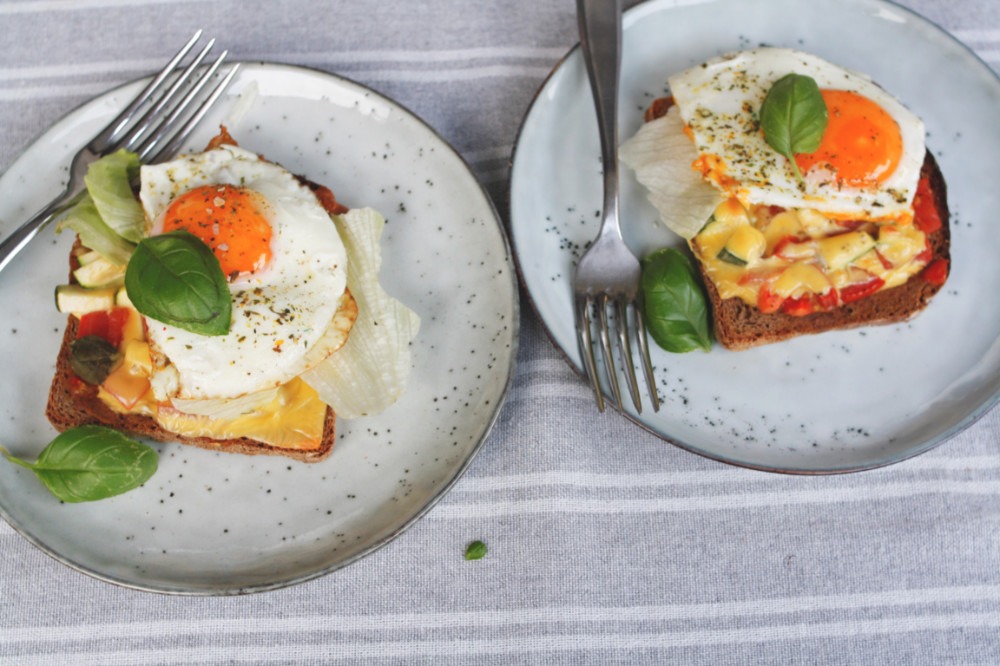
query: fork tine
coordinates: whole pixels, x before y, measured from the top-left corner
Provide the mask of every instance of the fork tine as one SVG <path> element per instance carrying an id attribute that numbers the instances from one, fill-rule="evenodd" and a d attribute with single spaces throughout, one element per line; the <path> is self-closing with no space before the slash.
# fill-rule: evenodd
<path id="1" fill-rule="evenodd" d="M 628 303 L 623 299 L 616 299 L 615 304 L 616 313 L 618 320 L 618 339 L 621 363 L 624 367 L 629 391 L 637 412 L 641 414 L 642 410 L 631 347 L 628 311 Z"/>
<path id="2" fill-rule="evenodd" d="M 215 73 L 228 55 L 228 51 L 224 51 L 190 88 L 185 96 L 177 105 L 170 114 L 135 151 L 139 154 L 140 161 L 146 162 L 148 157 L 154 150 L 156 146 L 171 136 L 175 126 L 186 110 L 189 104 L 196 99 L 198 95 Z"/>
<path id="3" fill-rule="evenodd" d="M 606 371 L 615 401 L 619 411 L 623 411 L 620 389 L 617 376 L 617 372 L 613 357 L 610 341 L 609 326 L 607 311 L 608 305 L 608 294 L 603 294 L 599 302 L 600 318 L 600 336 Z"/>
<path id="4" fill-rule="evenodd" d="M 656 388 L 647 337 L 647 332 L 645 324 L 643 308 L 640 301 L 634 303 L 634 312 L 637 324 L 636 333 L 639 345 L 641 358 L 641 362 L 650 398 L 654 412 L 658 412 L 660 407 L 659 397 Z"/>
<path id="5" fill-rule="evenodd" d="M 123 137 L 121 147 L 134 151 L 143 136 L 159 119 L 163 118 L 166 110 L 177 93 L 185 84 L 214 46 L 216 40 L 212 39 L 194 58 L 180 75 L 176 77 L 171 86 L 150 109 L 146 112 L 129 133 L 128 137 Z M 177 101 L 177 107 L 184 102 L 183 98 Z"/>
<path id="6" fill-rule="evenodd" d="M 154 162 L 161 155 L 168 157 L 176 153 L 187 138 L 221 96 L 239 71 L 240 63 L 235 63 L 226 75 L 184 125 L 168 142 L 158 149 L 151 151 L 147 156 L 149 163 Z"/>
<path id="7" fill-rule="evenodd" d="M 578 342 L 586 373 L 595 396 L 599 411 L 604 413 L 605 407 L 603 395 L 600 389 L 600 382 L 596 370 L 596 361 L 594 353 L 591 329 L 592 324 L 590 314 L 592 307 L 591 298 L 587 297 L 576 297 L 576 307 Z"/>
<path id="8" fill-rule="evenodd" d="M 203 30 L 198 30 L 157 75 L 109 124 L 88 143 L 88 148 L 96 153 L 101 153 L 108 149 L 112 142 L 119 140 L 120 134 L 131 122 L 141 107 L 152 98 L 181 61 L 199 40 L 203 34 Z"/>

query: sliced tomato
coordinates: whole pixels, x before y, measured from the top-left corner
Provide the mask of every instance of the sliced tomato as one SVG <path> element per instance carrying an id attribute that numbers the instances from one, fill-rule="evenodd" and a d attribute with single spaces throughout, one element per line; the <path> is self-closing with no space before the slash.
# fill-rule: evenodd
<path id="1" fill-rule="evenodd" d="M 124 327 L 130 316 L 129 308 L 116 307 L 109 311 L 97 311 L 85 314 L 80 319 L 77 333 L 78 339 L 90 335 L 96 335 L 103 338 L 113 346 L 118 347 L 122 340 Z"/>
<path id="2" fill-rule="evenodd" d="M 796 298 L 792 297 L 785 299 L 781 305 L 782 312 L 794 316 L 805 316 L 811 314 L 815 311 L 813 299 L 811 294 L 805 294 Z"/>
<path id="3" fill-rule="evenodd" d="M 876 276 L 872 276 L 868 280 L 851 284 L 844 287 L 839 290 L 839 298 L 842 303 L 848 303 L 853 302 L 877 292 L 884 284 L 884 280 Z"/>
<path id="4" fill-rule="evenodd" d="M 782 304 L 785 299 L 781 296 L 772 292 L 767 284 L 763 284 L 760 288 L 758 292 L 757 306 L 760 311 L 765 314 L 777 312 L 781 308 Z"/>
<path id="5" fill-rule="evenodd" d="M 949 262 L 945 259 L 936 259 L 926 266 L 921 274 L 922 278 L 931 284 L 940 286 L 944 284 L 947 278 L 949 271 Z"/>
<path id="6" fill-rule="evenodd" d="M 840 299 L 837 290 L 832 287 L 824 294 L 820 294 L 816 296 L 818 309 L 825 311 L 835 309 L 840 303 Z"/>
<path id="7" fill-rule="evenodd" d="M 936 206 L 933 194 L 930 188 L 929 178 L 923 177 L 919 180 L 913 203 L 914 211 L 914 223 L 917 228 L 927 234 L 933 233 L 942 227 L 942 221 Z"/>

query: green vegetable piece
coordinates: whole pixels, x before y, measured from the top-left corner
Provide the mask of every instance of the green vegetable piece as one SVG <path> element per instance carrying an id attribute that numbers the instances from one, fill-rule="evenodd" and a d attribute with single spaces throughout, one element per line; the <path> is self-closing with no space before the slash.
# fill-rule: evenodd
<path id="1" fill-rule="evenodd" d="M 487 547 L 482 541 L 476 540 L 469 544 L 465 552 L 465 560 L 477 560 L 483 558 L 487 552 Z"/>
<path id="2" fill-rule="evenodd" d="M 727 249 L 724 246 L 717 254 L 717 258 L 722 261 L 739 266 L 745 266 L 748 262 Z"/>
<path id="3" fill-rule="evenodd" d="M 694 268 L 686 255 L 674 248 L 665 248 L 652 253 L 643 259 L 641 281 L 645 318 L 648 332 L 659 346 L 668 352 L 683 353 L 698 349 L 709 351 L 712 345 L 712 337 L 709 327 L 708 311 L 705 297 L 696 277 Z"/>
<path id="4" fill-rule="evenodd" d="M 817 84 L 811 77 L 792 73 L 781 78 L 772 85 L 765 97 L 760 110 L 760 121 L 766 142 L 789 160 L 796 177 L 802 183 L 803 178 L 794 158 L 795 153 L 811 153 L 817 151 L 828 123 L 828 111 Z"/>
<path id="5" fill-rule="evenodd" d="M 214 253 L 200 239 L 186 231 L 180 230 L 144 239 L 139 243 L 126 269 L 125 284 L 128 297 L 139 312 L 157 321 L 203 335 L 225 335 L 229 331 L 231 320 L 231 298 L 226 278 Z"/>
<path id="6" fill-rule="evenodd" d="M 95 335 L 87 335 L 72 342 L 70 348 L 70 363 L 76 375 L 88 383 L 94 385 L 101 385 L 109 374 L 122 363 L 123 356 L 117 348 L 102 337 Z"/>
<path id="7" fill-rule="evenodd" d="M 132 191 L 131 182 L 138 178 L 140 166 L 138 154 L 121 149 L 96 161 L 90 165 L 84 179 L 89 194 L 92 199 L 101 218 L 110 229 L 126 240 L 135 243 L 139 242 L 145 234 L 146 221 L 142 207 Z"/>
<path id="8" fill-rule="evenodd" d="M 159 458 L 155 450 L 148 446 L 135 441 L 116 431 L 102 426 L 87 425 L 65 431 L 56 437 L 42 452 L 34 463 L 21 460 L 3 450 L 5 457 L 13 463 L 32 470 L 43 484 L 60 500 L 70 503 L 100 500 L 127 492 L 143 484 L 156 472 Z"/>
<path id="9" fill-rule="evenodd" d="M 68 228 L 78 234 L 83 245 L 97 252 L 111 262 L 120 265 L 126 264 L 135 248 L 133 244 L 123 238 L 106 224 L 101 217 L 93 200 L 88 194 L 83 194 L 76 204 L 67 211 L 56 227 L 57 234 Z"/>

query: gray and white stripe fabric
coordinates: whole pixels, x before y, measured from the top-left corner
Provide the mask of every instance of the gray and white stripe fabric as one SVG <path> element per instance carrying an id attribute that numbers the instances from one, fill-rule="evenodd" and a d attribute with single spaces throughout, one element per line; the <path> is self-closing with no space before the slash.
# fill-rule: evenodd
<path id="1" fill-rule="evenodd" d="M 425 518 L 385 547 L 343 570 L 292 588 L 240 597 L 173 597 L 127 590 L 89 578 L 50 559 L 3 523 L 0 530 L 0 663 L 23 665 L 354 663 L 395 664 L 662 664 L 1000 664 L 1000 411 L 994 410 L 946 444 L 922 456 L 882 470 L 836 477 L 784 477 L 728 467 L 673 448 L 612 413 L 598 416 L 589 390 L 568 367 L 525 305 L 517 369 L 511 392 L 494 431 L 462 480 Z M 8 168 L 36 136 L 90 96 L 159 68 L 163 57 L 201 26 L 241 59 L 294 63 L 343 74 L 401 102 L 428 122 L 464 156 L 506 217 L 508 161 L 519 123 L 541 81 L 578 38 L 572 1 L 359 0 L 316 3 L 299 0 L 5 0 L 0 8 L 0 170 Z M 1000 71 L 1000 5 L 994 0 L 906 0 L 903 4 L 939 23 Z M 488 557 L 473 563 L 463 559 L 464 547 L 475 538 L 488 542 Z"/>

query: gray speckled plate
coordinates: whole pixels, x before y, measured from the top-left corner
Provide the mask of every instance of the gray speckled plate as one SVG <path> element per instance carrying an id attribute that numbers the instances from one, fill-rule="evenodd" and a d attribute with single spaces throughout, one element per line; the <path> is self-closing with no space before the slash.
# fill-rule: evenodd
<path id="1" fill-rule="evenodd" d="M 683 448 L 725 462 L 774 471 L 812 474 L 851 471 L 889 464 L 927 450 L 966 427 L 996 403 L 1000 389 L 1000 301 L 992 295 L 1000 282 L 1000 235 L 995 228 L 996 183 L 1000 182 L 1000 136 L 995 115 L 1000 106 L 1000 82 L 984 63 L 941 29 L 903 8 L 878 0 L 651 0 L 625 14 L 619 129 L 621 138 L 634 134 L 650 101 L 664 92 L 667 76 L 722 53 L 764 44 L 802 49 L 870 75 L 926 121 L 929 145 L 947 178 L 952 212 L 952 276 L 927 310 L 906 324 L 823 334 L 734 354 L 717 346 L 710 354 L 671 355 L 657 349 L 653 359 L 664 407 L 658 414 L 626 412 L 626 417 Z M 582 250 L 597 232 L 600 203 L 600 164 L 596 122 L 581 55 L 575 48 L 555 69 L 537 95 L 523 123 L 514 153 L 511 183 L 511 232 L 518 265 L 532 302 L 555 343 L 579 371 L 571 304 L 571 279 Z M 628 244 L 641 255 L 679 240 L 656 222 L 656 215 L 630 172 L 621 168 L 623 225 Z"/>
<path id="2" fill-rule="evenodd" d="M 431 507 L 457 479 L 485 439 L 500 409 L 511 377 L 518 332 L 518 292 L 506 241 L 493 205 L 461 158 L 435 132 L 405 109 L 369 89 L 327 73 L 279 65 L 246 63 L 223 103 L 191 139 L 191 146 L 203 146 L 223 119 L 240 144 L 333 189 L 347 206 L 373 206 L 386 216 L 382 278 L 385 288 L 419 312 L 423 324 L 413 347 L 413 369 L 406 392 L 397 404 L 377 417 L 338 422 L 337 446 L 329 460 L 311 465 L 278 458 L 219 454 L 176 444 L 156 445 L 161 454 L 159 471 L 146 486 L 116 498 L 82 505 L 61 505 L 27 471 L 0 460 L 0 513 L 13 527 L 58 560 L 97 577 L 126 586 L 169 593 L 231 594 L 275 588 L 316 577 L 353 561 L 393 538 Z M 55 434 L 42 414 L 65 319 L 52 307 L 53 286 L 65 280 L 70 239 L 47 231 L 0 275 L 0 346 L 5 379 L 0 384 L 0 441 L 15 453 L 32 459 Z M 135 82 L 84 104 L 42 135 L 0 179 L 0 236 L 8 233 L 55 192 L 71 153 L 142 87 Z"/>

